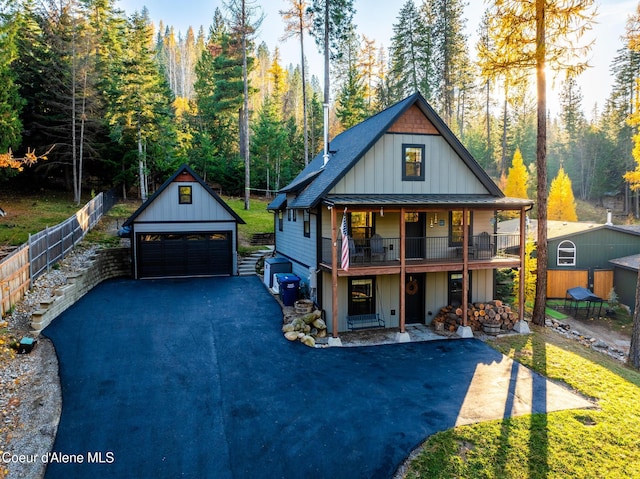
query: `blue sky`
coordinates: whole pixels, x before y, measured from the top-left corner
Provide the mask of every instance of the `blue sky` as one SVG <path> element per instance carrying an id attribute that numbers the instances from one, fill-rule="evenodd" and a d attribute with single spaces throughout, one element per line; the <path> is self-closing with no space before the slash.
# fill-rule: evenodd
<path id="1" fill-rule="evenodd" d="M 622 45 L 620 37 L 623 33 L 628 16 L 634 12 L 638 4 L 637 0 L 597 0 L 599 16 L 593 30 L 587 38 L 596 40 L 590 56 L 591 68 L 578 79 L 584 97 L 583 108 L 589 117 L 596 102 L 600 110 L 609 94 L 612 81 L 609 73 L 611 62 L 616 52 Z M 151 18 L 157 26 L 161 20 L 184 34 L 190 25 L 197 31 L 201 24 L 207 32 L 217 6 L 223 9 L 221 0 L 119 0 L 119 7 L 129 13 L 147 6 Z M 355 20 L 359 33 L 376 40 L 377 44 L 389 48 L 393 24 L 405 0 L 355 0 L 356 15 Z M 278 45 L 284 64 L 300 62 L 298 41 L 292 38 L 283 43 L 279 39 L 283 32 L 283 23 L 278 11 L 287 7 L 288 3 L 284 0 L 255 0 L 256 4 L 261 6 L 265 16 L 259 34 L 259 41 L 265 41 L 272 53 Z M 465 11 L 469 37 L 469 48 L 472 56 L 475 48 L 477 26 L 485 8 L 485 3 L 480 0 L 469 0 Z M 305 49 L 312 74 L 322 78 L 322 61 L 312 38 L 307 38 Z M 554 82 L 550 79 L 549 104 L 553 116 L 557 111 L 557 95 L 553 92 Z"/>

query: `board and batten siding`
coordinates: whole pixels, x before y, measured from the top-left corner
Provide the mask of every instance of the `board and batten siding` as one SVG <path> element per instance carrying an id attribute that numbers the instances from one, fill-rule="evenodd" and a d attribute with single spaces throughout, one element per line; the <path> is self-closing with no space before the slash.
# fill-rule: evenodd
<path id="1" fill-rule="evenodd" d="M 173 182 L 156 198 L 148 206 L 136 219 L 136 223 L 142 222 L 191 221 L 228 221 L 235 222 L 235 218 L 212 196 L 198 182 Z M 192 186 L 192 204 L 179 204 L 178 186 Z"/>
<path id="2" fill-rule="evenodd" d="M 375 276 L 376 286 L 376 310 L 385 321 L 387 328 L 399 327 L 400 301 L 399 283 L 400 274 Z M 425 307 L 424 316 L 426 324 L 430 324 L 441 308 L 446 306 L 448 302 L 448 273 L 444 272 L 426 273 L 425 290 Z M 472 302 L 487 302 L 494 299 L 493 280 L 493 270 L 471 270 L 472 293 Z M 348 313 L 348 277 L 338 277 L 338 332 L 347 331 L 346 317 Z M 322 283 L 322 304 L 331 306 L 332 298 L 332 278 L 330 272 L 324 272 L 319 279 Z M 332 326 L 332 312 L 330 306 L 323 308 L 330 333 Z M 391 310 L 395 310 L 396 314 L 392 315 Z"/>
<path id="3" fill-rule="evenodd" d="M 548 265 L 550 269 L 583 269 L 587 268 L 610 269 L 609 260 L 640 253 L 640 235 L 632 234 L 606 228 L 599 229 L 578 234 L 550 240 L 548 248 L 549 260 Z M 557 265 L 558 245 L 562 242 L 567 240 L 573 242 L 576 248 L 576 265 L 566 265 Z"/>
<path id="4" fill-rule="evenodd" d="M 438 135 L 392 134 L 386 133 L 376 143 L 332 189 L 330 194 L 487 194 L 488 192 L 474 174 L 444 139 Z M 425 181 L 402 181 L 403 160 L 402 155 L 402 144 L 425 145 L 425 156 L 424 161 Z"/>
<path id="5" fill-rule="evenodd" d="M 289 221 L 287 211 L 283 212 L 283 231 L 279 231 L 278 224 L 277 213 L 275 228 L 276 236 L 277 252 L 291 260 L 292 264 L 293 273 L 299 276 L 301 280 L 306 282 L 309 274 L 308 267 L 316 267 L 318 263 L 317 256 L 317 217 L 312 211 L 310 214 L 310 233 L 309 237 L 304 236 L 304 231 L 303 210 L 296 210 L 296 221 Z"/>

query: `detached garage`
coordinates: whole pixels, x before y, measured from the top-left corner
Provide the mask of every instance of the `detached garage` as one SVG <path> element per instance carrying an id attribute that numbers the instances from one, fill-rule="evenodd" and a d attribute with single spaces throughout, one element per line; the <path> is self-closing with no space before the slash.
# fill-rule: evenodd
<path id="1" fill-rule="evenodd" d="M 245 222 L 185 163 L 122 225 L 130 228 L 133 266 L 133 276 L 138 279 L 227 275 L 236 275 L 238 269 L 237 248 L 238 240 L 237 225 Z"/>

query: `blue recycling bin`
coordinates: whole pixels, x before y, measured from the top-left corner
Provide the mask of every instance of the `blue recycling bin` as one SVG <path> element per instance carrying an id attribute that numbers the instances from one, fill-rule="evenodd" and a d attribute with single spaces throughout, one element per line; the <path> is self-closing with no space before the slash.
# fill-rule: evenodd
<path id="1" fill-rule="evenodd" d="M 294 306 L 295 302 L 298 298 L 299 294 L 299 289 L 300 279 L 298 276 L 291 274 L 283 274 L 278 276 L 279 284 L 279 288 L 281 295 L 282 301 L 285 306 Z"/>

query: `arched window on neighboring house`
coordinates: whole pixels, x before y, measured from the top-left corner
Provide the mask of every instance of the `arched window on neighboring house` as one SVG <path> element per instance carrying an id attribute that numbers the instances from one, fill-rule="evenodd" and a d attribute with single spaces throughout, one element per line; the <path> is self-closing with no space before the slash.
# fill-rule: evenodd
<path id="1" fill-rule="evenodd" d="M 557 251 L 557 266 L 576 266 L 576 248 L 574 242 L 567 240 L 565 240 L 559 243 Z"/>

